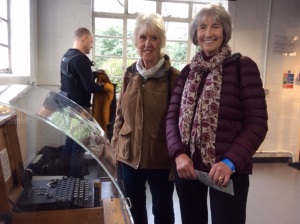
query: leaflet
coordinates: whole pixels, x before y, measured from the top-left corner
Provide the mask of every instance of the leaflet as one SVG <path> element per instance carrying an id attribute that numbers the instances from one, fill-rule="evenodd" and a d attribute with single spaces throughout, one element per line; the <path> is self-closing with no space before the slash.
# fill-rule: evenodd
<path id="1" fill-rule="evenodd" d="M 208 186 L 223 192 L 230 194 L 234 196 L 234 193 L 233 184 L 232 180 L 229 180 L 229 181 L 225 187 L 223 187 L 217 186 L 209 176 L 209 174 L 205 172 L 196 170 L 197 178 L 197 180 L 201 181 L 203 183 Z"/>

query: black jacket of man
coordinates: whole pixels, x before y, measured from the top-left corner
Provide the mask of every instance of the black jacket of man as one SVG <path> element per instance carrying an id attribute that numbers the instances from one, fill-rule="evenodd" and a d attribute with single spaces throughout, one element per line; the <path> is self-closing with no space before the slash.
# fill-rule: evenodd
<path id="1" fill-rule="evenodd" d="M 91 68 L 92 64 L 90 60 L 87 56 L 77 49 L 71 48 L 64 55 L 61 62 L 61 90 L 67 93 L 69 98 L 81 106 L 85 108 L 91 107 L 91 93 L 102 92 L 104 91 L 104 86 L 99 84 L 95 83 L 95 78 Z"/>

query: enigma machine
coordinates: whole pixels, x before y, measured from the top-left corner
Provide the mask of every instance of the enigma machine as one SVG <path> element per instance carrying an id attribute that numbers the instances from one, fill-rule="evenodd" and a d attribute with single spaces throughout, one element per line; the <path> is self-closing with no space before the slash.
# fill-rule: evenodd
<path id="1" fill-rule="evenodd" d="M 66 224 L 95 224 L 134 224 L 130 211 L 130 200 L 124 197 L 121 183 L 117 178 L 117 170 L 115 164 L 115 151 L 111 146 L 103 130 L 90 114 L 77 104 L 60 94 L 40 87 L 29 85 L 11 85 L 7 86 L 0 86 L 0 223 L 9 224 L 51 224 L 55 223 Z M 63 145 L 65 136 L 69 136 L 85 149 L 84 159 L 86 166 L 84 179 L 73 177 L 67 172 L 63 172 L 58 164 L 62 147 L 55 147 L 59 145 Z M 36 148 L 43 146 L 42 151 Z"/>

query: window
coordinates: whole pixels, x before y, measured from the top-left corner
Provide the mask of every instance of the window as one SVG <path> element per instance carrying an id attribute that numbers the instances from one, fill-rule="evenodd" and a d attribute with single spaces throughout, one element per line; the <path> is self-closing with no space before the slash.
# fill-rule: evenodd
<path id="1" fill-rule="evenodd" d="M 194 15 L 206 4 L 213 1 L 205 0 L 199 1 L 195 0 L 179 2 L 175 0 L 110 0 L 110 4 L 105 4 L 100 0 L 93 0 L 93 27 L 95 38 L 95 46 L 93 56 L 97 67 L 105 69 L 113 82 L 118 84 L 117 92 L 120 92 L 120 84 L 123 73 L 128 66 L 138 59 L 139 56 L 131 41 L 135 19 L 139 13 L 157 12 L 163 16 L 165 23 L 167 38 L 166 54 L 170 56 L 172 65 L 180 70 L 186 65 L 195 54 L 196 48 L 192 43 L 189 36 L 189 26 Z M 228 1 L 221 0 L 213 0 L 222 4 L 227 9 Z"/>
<path id="2" fill-rule="evenodd" d="M 9 73 L 11 70 L 10 49 L 9 32 L 9 15 L 8 0 L 0 0 L 0 73 Z"/>
<path id="3" fill-rule="evenodd" d="M 30 0 L 0 0 L 0 75 L 5 76 L 30 76 L 30 9 Z"/>

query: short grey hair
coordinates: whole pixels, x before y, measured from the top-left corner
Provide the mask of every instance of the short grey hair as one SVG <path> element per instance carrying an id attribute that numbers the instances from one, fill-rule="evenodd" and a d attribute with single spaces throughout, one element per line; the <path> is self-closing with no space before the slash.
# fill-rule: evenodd
<path id="1" fill-rule="evenodd" d="M 223 34 L 224 38 L 221 47 L 223 47 L 228 43 L 231 38 L 232 30 L 232 23 L 230 14 L 228 13 L 222 5 L 218 3 L 219 4 L 209 4 L 203 7 L 195 16 L 191 25 L 190 31 L 189 33 L 193 43 L 198 46 L 197 37 L 197 33 L 198 25 L 205 20 L 208 16 L 212 16 L 216 21 L 220 22 L 223 28 Z"/>
<path id="2" fill-rule="evenodd" d="M 164 55 L 164 51 L 166 44 L 166 34 L 164 22 L 162 16 L 156 13 L 152 13 L 148 14 L 140 14 L 136 19 L 135 27 L 133 33 L 132 41 L 134 46 L 137 47 L 138 36 L 140 32 L 145 32 L 149 30 L 150 30 L 159 34 L 157 35 L 162 39 L 162 43 L 160 51 L 160 55 L 162 56 Z"/>

